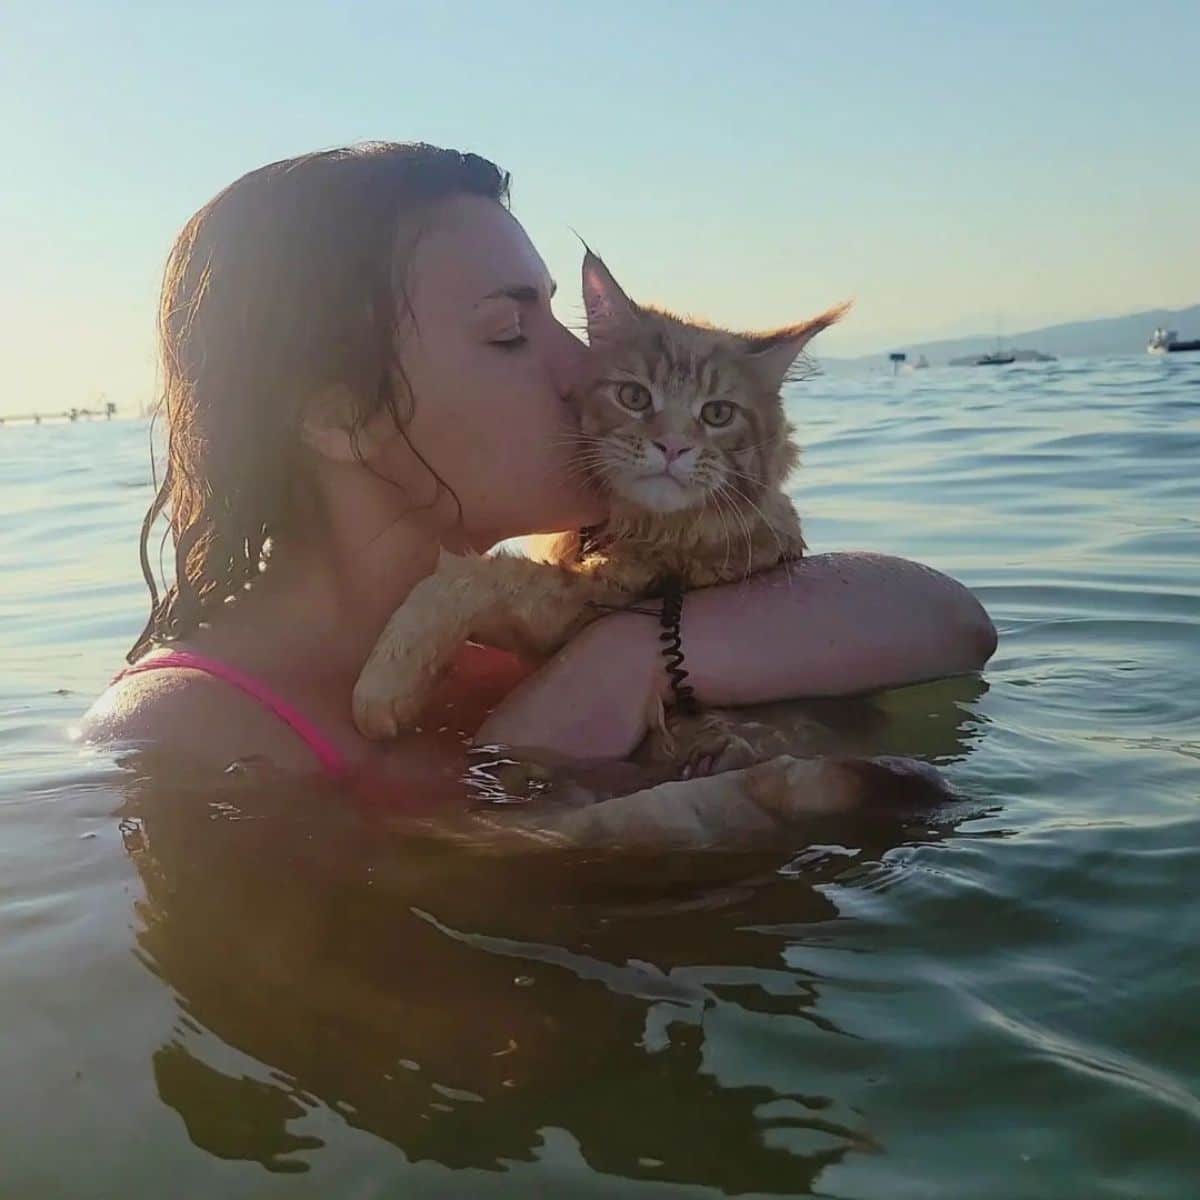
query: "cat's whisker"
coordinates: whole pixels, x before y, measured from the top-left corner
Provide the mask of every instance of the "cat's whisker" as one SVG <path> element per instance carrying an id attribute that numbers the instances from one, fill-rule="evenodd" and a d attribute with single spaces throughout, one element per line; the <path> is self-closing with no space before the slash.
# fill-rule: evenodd
<path id="1" fill-rule="evenodd" d="M 581 478 L 586 479 L 598 479 L 604 481 L 610 480 L 614 472 L 610 464 L 603 462 L 577 464 L 567 470 L 567 478 L 573 480 Z"/>
<path id="2" fill-rule="evenodd" d="M 742 479 L 753 485 L 757 491 L 763 488 L 762 480 L 760 476 L 725 467 L 727 475 Z"/>
<path id="3" fill-rule="evenodd" d="M 581 466 L 592 466 L 606 463 L 610 461 L 610 455 L 599 451 L 593 450 L 584 454 L 575 456 L 568 465 L 568 469 Z"/>
<path id="4" fill-rule="evenodd" d="M 610 447 L 593 447 L 573 456 L 567 468 L 568 472 L 607 466 L 612 466 L 613 458 Z"/>
<path id="5" fill-rule="evenodd" d="M 779 550 L 781 563 L 784 567 L 790 586 L 792 582 L 790 565 L 784 545 L 773 525 L 759 506 L 731 483 L 726 483 L 726 487 L 730 489 L 746 503 L 750 505 L 762 520 L 763 525 L 773 538 Z"/>
<path id="6" fill-rule="evenodd" d="M 592 448 L 573 457 L 573 462 L 586 462 L 607 461 L 610 457 L 608 451 L 595 448 Z"/>
<path id="7" fill-rule="evenodd" d="M 780 563 L 784 564 L 784 571 L 787 576 L 788 587 L 792 582 L 792 568 L 788 565 L 787 550 L 778 533 L 775 532 L 775 527 L 767 520 L 767 516 L 751 498 L 732 484 L 725 484 L 735 494 L 753 509 L 762 519 L 763 526 L 774 540 L 775 546 L 779 548 L 779 557 Z"/>
<path id="8" fill-rule="evenodd" d="M 732 476 L 745 481 L 751 485 L 753 491 L 760 494 L 767 489 L 764 488 L 763 482 L 760 476 L 738 471 L 726 466 L 725 469 L 727 476 Z M 746 495 L 745 499 L 749 502 L 752 498 Z"/>
<path id="9" fill-rule="evenodd" d="M 722 523 L 726 531 L 726 554 L 722 569 L 723 574 L 734 551 L 734 541 L 731 517 L 736 521 L 738 515 L 731 504 L 723 497 L 718 489 L 714 489 L 712 493 L 714 498 L 714 502 L 720 505 L 722 512 Z M 747 535 L 744 526 L 742 530 L 743 537 Z M 729 516 L 725 515 L 727 509 Z"/>
<path id="10" fill-rule="evenodd" d="M 742 577 L 747 578 L 752 574 L 753 566 L 753 536 L 749 521 L 741 511 L 731 502 L 731 506 L 741 522 L 745 537 L 747 554 L 746 559 L 746 566 Z"/>
<path id="11" fill-rule="evenodd" d="M 573 453 L 608 446 L 610 440 L 597 437 L 567 437 L 563 438 L 552 439 L 550 444 L 556 448 L 564 448 Z"/>
<path id="12" fill-rule="evenodd" d="M 722 575 L 727 565 L 730 549 L 730 542 L 727 527 L 720 506 L 718 496 L 709 483 L 696 478 L 695 482 L 704 489 L 701 504 L 701 516 L 706 513 L 710 498 L 713 502 L 714 512 L 721 524 L 722 532 L 725 538 L 726 554 L 721 567 Z"/>
<path id="13" fill-rule="evenodd" d="M 588 433 L 581 429 L 573 429 L 568 432 L 556 435 L 550 439 L 554 442 L 601 442 L 607 440 L 601 435 Z"/>
<path id="14" fill-rule="evenodd" d="M 753 555 L 753 539 L 749 524 L 733 499 L 725 496 L 735 517 L 740 523 L 746 543 L 747 552 L 746 565 L 743 577 L 748 577 L 752 573 Z M 723 481 L 719 486 L 721 492 L 724 493 L 730 490 L 730 486 Z"/>
<path id="15" fill-rule="evenodd" d="M 587 472 L 581 472 L 571 478 L 572 482 L 582 484 L 586 486 L 600 486 L 609 484 L 611 480 L 611 474 L 602 468 L 597 468 Z"/>
<path id="16" fill-rule="evenodd" d="M 737 469 L 725 464 L 725 472 L 729 475 L 745 479 L 760 486 L 761 484 L 761 477 L 755 474 Z"/>
<path id="17" fill-rule="evenodd" d="M 726 551 L 721 570 L 723 575 L 727 567 L 732 550 L 732 539 L 730 534 L 729 525 L 725 517 L 721 503 L 722 499 L 719 486 L 715 488 L 710 488 L 707 494 L 712 496 L 715 508 L 721 521 L 726 543 Z"/>
<path id="18" fill-rule="evenodd" d="M 778 434 L 757 443 L 753 443 L 738 447 L 729 452 L 733 454 L 739 454 L 751 451 L 763 449 L 769 447 L 776 448 L 785 440 L 783 436 Z"/>

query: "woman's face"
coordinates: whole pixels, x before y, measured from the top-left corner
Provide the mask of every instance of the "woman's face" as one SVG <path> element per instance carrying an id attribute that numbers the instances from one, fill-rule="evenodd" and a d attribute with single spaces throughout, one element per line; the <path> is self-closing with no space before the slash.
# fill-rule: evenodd
<path id="1" fill-rule="evenodd" d="M 546 267 L 521 226 L 498 202 L 464 195 L 440 207 L 432 227 L 420 237 L 405 276 L 410 312 L 401 318 L 400 359 L 414 398 L 414 412 L 406 430 L 410 443 L 455 493 L 462 505 L 463 533 L 478 548 L 520 535 L 575 528 L 602 520 L 605 509 L 572 468 L 572 440 L 579 430 L 571 395 L 585 381 L 589 363 L 587 347 L 554 318 L 549 304 L 554 287 Z M 387 442 L 383 452 L 395 467 L 411 479 L 414 494 L 431 494 L 433 481 L 421 471 L 401 436 Z M 438 507 L 456 518 L 452 500 Z"/>

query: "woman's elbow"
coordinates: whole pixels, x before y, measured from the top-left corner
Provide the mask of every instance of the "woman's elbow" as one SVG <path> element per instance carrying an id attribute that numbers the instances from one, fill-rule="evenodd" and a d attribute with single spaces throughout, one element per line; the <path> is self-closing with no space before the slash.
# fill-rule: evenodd
<path id="1" fill-rule="evenodd" d="M 965 670 L 976 670 L 981 668 L 991 659 L 998 645 L 998 635 L 994 623 L 981 603 L 967 588 L 959 586 L 950 611 L 947 615 L 947 635 L 961 661 Z"/>
<path id="2" fill-rule="evenodd" d="M 939 668 L 947 675 L 979 670 L 991 659 L 997 647 L 998 637 L 994 623 L 978 598 L 958 580 L 922 563 L 895 557 L 862 553 L 853 557 L 879 576 L 893 595 L 904 596 L 906 611 L 923 614 L 921 643 L 927 648 L 933 647 Z"/>

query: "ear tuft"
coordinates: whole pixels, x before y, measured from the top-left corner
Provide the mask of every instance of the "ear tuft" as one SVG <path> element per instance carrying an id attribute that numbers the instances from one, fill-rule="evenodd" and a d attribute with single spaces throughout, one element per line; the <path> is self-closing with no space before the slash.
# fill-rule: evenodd
<path id="1" fill-rule="evenodd" d="M 762 333 L 744 335 L 747 356 L 752 365 L 775 391 L 781 387 L 799 356 L 809 341 L 842 318 L 851 306 L 852 301 L 845 301 L 804 322 Z"/>

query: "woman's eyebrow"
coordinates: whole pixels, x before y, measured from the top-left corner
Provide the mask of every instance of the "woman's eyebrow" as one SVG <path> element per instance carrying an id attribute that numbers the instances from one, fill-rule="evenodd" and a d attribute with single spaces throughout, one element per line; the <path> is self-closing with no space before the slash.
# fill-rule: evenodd
<path id="1" fill-rule="evenodd" d="M 525 284 L 515 284 L 502 287 L 485 295 L 479 303 L 498 298 L 509 298 L 518 303 L 536 303 L 539 299 L 539 291 L 537 287 Z M 555 281 L 550 280 L 547 294 L 552 298 L 558 289 Z"/>

